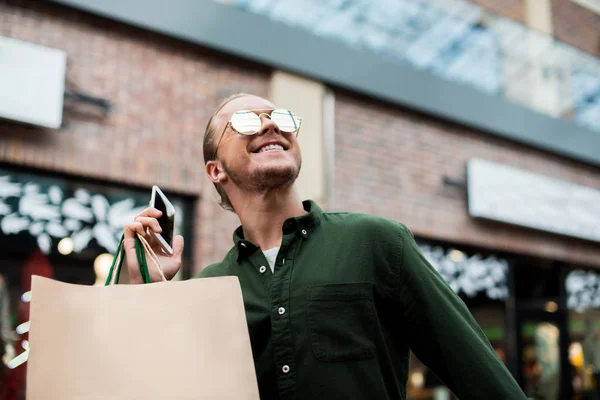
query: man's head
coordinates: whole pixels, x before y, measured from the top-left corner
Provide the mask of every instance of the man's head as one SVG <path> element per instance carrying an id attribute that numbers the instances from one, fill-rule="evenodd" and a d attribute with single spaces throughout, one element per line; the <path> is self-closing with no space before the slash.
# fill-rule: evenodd
<path id="1" fill-rule="evenodd" d="M 271 111 L 276 107 L 267 100 L 257 96 L 240 93 L 226 98 L 217 108 L 208 123 L 204 137 L 203 150 L 207 173 L 221 197 L 221 206 L 226 209 L 233 210 L 226 188 L 252 195 L 292 185 L 299 173 L 301 165 L 301 152 L 294 133 L 284 133 L 271 118 Z M 243 110 L 250 110 L 260 118 L 261 126 L 255 135 L 244 135 L 237 133 L 229 123 L 234 113 Z M 265 147 L 270 144 L 275 146 Z"/>

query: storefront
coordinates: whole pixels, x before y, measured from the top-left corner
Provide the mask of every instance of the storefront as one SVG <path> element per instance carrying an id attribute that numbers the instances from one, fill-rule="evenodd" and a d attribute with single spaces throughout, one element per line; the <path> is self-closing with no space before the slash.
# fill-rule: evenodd
<path id="1" fill-rule="evenodd" d="M 580 267 L 521 255 L 498 253 L 421 240 L 419 246 L 426 257 L 464 301 L 483 330 L 498 355 L 515 377 L 529 398 L 542 400 L 581 399 L 590 398 L 595 389 L 594 364 L 598 362 L 596 354 L 600 354 L 600 274 Z M 455 398 L 442 382 L 413 355 L 409 385 L 410 399 L 432 399 L 439 400 Z"/>
<path id="2" fill-rule="evenodd" d="M 2 360 L 0 376 L 0 397 L 4 400 L 18 399 L 23 390 L 28 347 L 27 336 L 28 302 L 31 297 L 30 282 L 32 275 L 46 276 L 64 282 L 85 285 L 103 285 L 121 236 L 124 224 L 146 207 L 150 198 L 150 189 L 139 189 L 73 178 L 53 176 L 35 172 L 0 168 L 0 335 Z M 191 218 L 192 203 L 191 199 L 167 193 L 176 209 L 176 222 L 175 233 L 190 237 L 191 233 L 188 224 Z M 186 249 L 183 258 L 183 267 L 177 278 L 186 280 L 191 274 L 190 249 Z"/>
<path id="3" fill-rule="evenodd" d="M 499 357 L 506 363 L 507 359 L 507 347 L 505 329 L 507 320 L 506 303 L 509 297 L 510 261 L 504 256 L 462 246 L 456 246 L 445 243 L 418 239 L 419 247 L 424 255 L 450 286 L 463 300 L 483 330 Z M 442 382 L 413 355 L 411 361 L 411 369 L 408 386 L 409 398 L 414 399 L 428 399 L 443 400 L 453 398 L 451 393 Z"/>

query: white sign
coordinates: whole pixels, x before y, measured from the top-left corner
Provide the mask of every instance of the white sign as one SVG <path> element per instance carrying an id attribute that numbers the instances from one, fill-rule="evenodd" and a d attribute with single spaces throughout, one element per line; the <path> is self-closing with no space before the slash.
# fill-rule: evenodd
<path id="1" fill-rule="evenodd" d="M 468 209 L 471 216 L 484 218 L 600 242 L 600 190 L 550 178 L 512 167 L 478 159 L 471 159 L 468 163 L 467 170 L 468 192 Z"/>
<path id="2" fill-rule="evenodd" d="M 66 64 L 66 52 L 4 37 L 0 37 L 0 118 L 8 119 L 51 128 L 60 128 L 62 121 Z"/>

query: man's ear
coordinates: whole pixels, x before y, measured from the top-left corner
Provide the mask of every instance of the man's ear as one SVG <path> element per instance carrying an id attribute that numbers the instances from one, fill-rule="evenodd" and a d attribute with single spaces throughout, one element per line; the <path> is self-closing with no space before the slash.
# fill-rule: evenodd
<path id="1" fill-rule="evenodd" d="M 213 183 L 217 183 L 221 184 L 227 179 L 227 175 L 216 160 L 206 162 L 205 169 L 207 174 L 209 178 Z"/>

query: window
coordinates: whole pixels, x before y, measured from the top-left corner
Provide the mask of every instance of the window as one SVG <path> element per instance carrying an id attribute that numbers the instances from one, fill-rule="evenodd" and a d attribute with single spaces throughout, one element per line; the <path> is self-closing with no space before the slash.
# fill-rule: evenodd
<path id="1" fill-rule="evenodd" d="M 590 10 L 595 13 L 600 14 L 600 0 L 573 0 L 571 1 L 575 3 Z"/>

